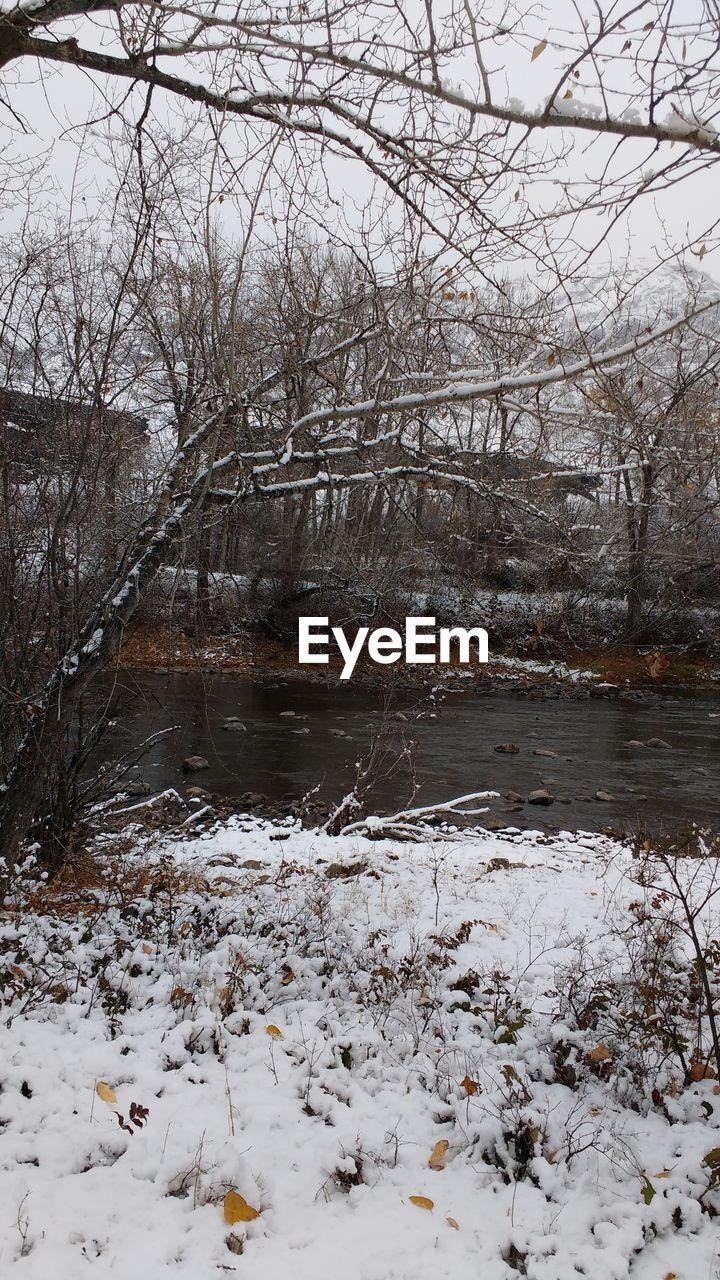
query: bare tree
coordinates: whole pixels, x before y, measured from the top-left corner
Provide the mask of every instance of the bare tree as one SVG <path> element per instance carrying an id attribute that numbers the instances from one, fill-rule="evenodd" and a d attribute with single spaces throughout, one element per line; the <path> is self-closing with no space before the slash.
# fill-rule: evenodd
<path id="1" fill-rule="evenodd" d="M 72 0 L 51 0 L 0 14 L 0 67 L 19 80 L 58 65 L 92 74 L 110 100 L 103 109 L 122 145 L 113 210 L 128 204 L 126 260 L 99 276 L 110 292 L 105 331 L 83 312 L 83 273 L 69 272 L 77 324 L 58 328 L 64 342 L 61 362 L 99 413 L 125 386 L 138 398 L 167 395 L 172 436 L 131 527 L 111 521 L 100 573 L 87 579 L 54 666 L 24 690 L 0 800 L 0 855 L 8 875 L 19 846 L 48 796 L 47 773 L 91 680 L 116 655 L 127 624 L 158 571 L 203 510 L 231 510 L 259 502 L 326 503 L 368 487 L 375 495 L 412 485 L 420 524 L 424 483 L 493 501 L 509 479 L 470 464 L 437 425 L 443 414 L 462 431 L 466 407 L 483 405 L 507 445 L 513 417 L 542 421 L 552 391 L 636 362 L 641 352 L 688 322 L 688 313 L 617 342 L 603 335 L 563 351 L 548 326 L 509 345 L 504 361 L 476 342 L 449 341 L 451 314 L 436 321 L 433 308 L 441 278 L 448 293 L 477 292 L 482 279 L 502 295 L 496 263 L 522 257 L 541 269 L 547 290 L 564 286 L 638 199 L 687 179 L 720 156 L 715 129 L 718 37 L 715 6 L 699 4 L 691 30 L 685 7 L 648 0 L 621 8 L 603 3 L 577 9 L 572 26 L 552 31 L 541 7 L 527 24 L 490 5 L 426 4 L 409 20 L 401 3 L 303 4 L 296 9 Z M 297 254 L 303 220 L 350 250 L 357 268 L 324 291 L 322 262 L 316 257 L 298 277 Z M 262 276 L 261 253 L 285 228 L 276 336 L 248 303 Z M 528 107 L 500 86 L 514 64 L 547 68 L 540 106 Z M 158 252 L 186 233 L 203 266 Z M 550 163 L 559 186 L 549 200 L 530 199 L 529 183 L 546 179 Z M 335 198 L 349 165 L 362 177 L 350 207 Z M 573 146 L 579 136 L 594 144 L 581 177 L 573 176 Z M 171 101 L 188 111 L 177 137 L 168 130 L 164 112 Z M 544 514 L 516 482 L 512 501 L 540 522 Z M 117 473 L 100 450 L 106 501 L 115 494 Z M 236 220 L 235 230 L 219 229 L 219 206 L 226 198 Z M 602 212 L 602 231 L 586 234 L 579 219 Z M 426 281 L 422 306 L 407 277 L 422 270 Z M 199 164 L 199 191 L 189 196 L 188 167 Z M 148 363 L 134 344 L 138 333 L 150 334 Z M 45 360 L 45 341 L 38 332 L 32 360 Z M 696 317 L 716 304 L 712 298 L 689 310 Z M 714 227 L 702 226 L 704 253 Z M 12 296 L 25 268 L 7 283 Z"/>

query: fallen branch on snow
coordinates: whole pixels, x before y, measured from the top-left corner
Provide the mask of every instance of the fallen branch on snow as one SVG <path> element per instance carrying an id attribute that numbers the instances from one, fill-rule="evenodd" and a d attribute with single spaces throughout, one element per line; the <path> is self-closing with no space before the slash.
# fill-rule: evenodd
<path id="1" fill-rule="evenodd" d="M 363 835 L 372 839 L 388 839 L 405 840 L 414 842 L 461 840 L 473 834 L 459 830 L 439 830 L 427 820 L 443 814 L 449 814 L 460 818 L 480 816 L 488 812 L 487 807 L 473 808 L 460 807 L 482 800 L 497 798 L 499 793 L 492 791 L 482 791 L 455 798 L 449 801 L 403 810 L 388 816 L 371 815 L 343 826 L 337 834 L 342 835 Z"/>

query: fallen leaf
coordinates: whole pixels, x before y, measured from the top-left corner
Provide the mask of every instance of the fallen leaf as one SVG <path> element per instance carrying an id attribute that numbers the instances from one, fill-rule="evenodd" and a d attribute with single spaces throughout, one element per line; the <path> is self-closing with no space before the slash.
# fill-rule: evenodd
<path id="1" fill-rule="evenodd" d="M 428 1211 L 432 1211 L 434 1207 L 434 1202 L 430 1199 L 423 1196 L 411 1195 L 409 1198 L 410 1202 L 418 1207 Z"/>
<path id="2" fill-rule="evenodd" d="M 223 1210 L 225 1221 L 230 1225 L 240 1222 L 249 1222 L 257 1219 L 260 1215 L 259 1211 L 249 1205 L 245 1198 L 233 1190 L 227 1192 L 223 1204 Z"/>
<path id="3" fill-rule="evenodd" d="M 689 1073 L 691 1082 L 696 1083 L 706 1079 L 716 1079 L 716 1071 L 711 1067 L 699 1062 L 693 1062 Z"/>
<path id="4" fill-rule="evenodd" d="M 295 979 L 295 975 L 292 969 L 288 967 L 281 980 L 281 985 L 286 986 L 290 984 Z"/>
<path id="5" fill-rule="evenodd" d="M 95 1087 L 95 1091 L 102 1101 L 110 1105 L 114 1104 L 118 1101 L 114 1091 L 105 1081 L 98 1081 Z"/>
<path id="6" fill-rule="evenodd" d="M 269 1024 L 266 1028 L 266 1034 L 273 1039 L 280 1039 L 284 1038 L 282 1032 L 277 1026 L 273 1024 Z"/>
<path id="7" fill-rule="evenodd" d="M 449 1216 L 445 1219 L 449 1226 L 456 1230 L 459 1230 L 459 1223 L 452 1217 Z"/>
<path id="8" fill-rule="evenodd" d="M 573 93 L 572 89 L 568 88 L 563 96 L 564 100 L 573 99 Z"/>
<path id="9" fill-rule="evenodd" d="M 589 1057 L 592 1062 L 600 1062 L 609 1060 L 612 1056 L 606 1045 L 604 1043 L 600 1043 L 590 1052 Z"/>
<path id="10" fill-rule="evenodd" d="M 442 1170 L 445 1166 L 445 1160 L 449 1145 L 448 1140 L 439 1140 L 434 1147 L 428 1162 L 429 1169 L 438 1170 Z"/>
<path id="11" fill-rule="evenodd" d="M 472 1096 L 479 1092 L 480 1088 L 480 1084 L 469 1077 L 467 1074 L 461 1082 L 461 1085 L 465 1090 L 468 1095 Z"/>
<path id="12" fill-rule="evenodd" d="M 148 943 L 143 943 L 141 948 L 142 952 L 146 955 L 151 955 L 153 950 L 152 945 Z"/>
<path id="13" fill-rule="evenodd" d="M 176 1004 L 186 1005 L 192 1002 L 193 998 L 192 993 L 179 986 L 175 986 L 171 992 L 170 997 L 171 1003 Z"/>
<path id="14" fill-rule="evenodd" d="M 535 60 L 544 52 L 547 47 L 547 40 L 543 39 L 532 49 L 531 61 Z"/>

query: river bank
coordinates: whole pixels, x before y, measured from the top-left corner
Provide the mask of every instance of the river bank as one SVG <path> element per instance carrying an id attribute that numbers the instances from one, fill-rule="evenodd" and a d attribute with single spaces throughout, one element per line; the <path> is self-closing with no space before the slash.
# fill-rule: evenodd
<path id="1" fill-rule="evenodd" d="M 612 689 L 669 692 L 690 689 L 720 689 L 720 661 L 685 646 L 655 648 L 621 645 L 583 650 L 576 647 L 542 644 L 503 653 L 493 653 L 492 640 L 489 664 L 407 667 L 381 668 L 361 658 L 353 682 L 412 687 L 435 681 L 469 681 L 480 686 L 512 684 L 544 687 L 558 684 L 566 689 L 595 689 L 598 696 L 614 696 Z M 296 646 L 247 629 L 232 635 L 211 633 L 198 637 L 186 629 L 165 625 L 142 623 L 134 627 L 123 644 L 119 660 L 124 667 L 146 671 L 191 672 L 199 669 L 253 678 L 298 678 L 321 681 L 338 680 L 342 664 L 336 656 L 323 668 L 298 665 Z"/>

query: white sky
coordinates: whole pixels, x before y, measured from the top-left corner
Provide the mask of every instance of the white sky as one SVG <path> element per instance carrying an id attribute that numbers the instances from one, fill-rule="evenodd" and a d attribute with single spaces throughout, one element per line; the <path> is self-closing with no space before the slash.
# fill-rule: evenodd
<path id="1" fill-rule="evenodd" d="M 108 102 L 127 92 L 127 84 L 108 83 L 75 69 L 26 62 L 9 68 L 4 79 L 13 110 L 28 127 L 24 137 L 6 110 L 0 117 L 5 154 L 36 155 L 40 169 L 31 187 L 31 214 L 41 223 L 62 214 L 81 219 L 98 211 L 98 198 L 114 190 L 117 178 L 108 162 L 105 142 Z M 697 250 L 705 240 L 708 248 L 703 260 L 688 259 L 714 280 L 720 281 L 720 257 L 709 232 L 717 205 L 717 183 L 714 166 L 657 196 L 637 203 L 630 216 L 611 232 L 599 260 L 620 265 L 627 255 L 635 265 L 666 257 L 690 239 Z M 490 48 L 496 63 L 488 62 L 494 96 L 499 102 L 514 98 L 531 107 L 542 101 L 562 64 L 563 26 L 575 22 L 573 3 L 555 0 L 551 4 L 528 6 L 522 46 L 507 39 Z M 523 195 L 537 207 L 551 203 L 557 197 L 557 177 L 578 181 L 598 169 L 603 154 L 608 154 L 609 144 L 586 133 L 577 137 L 570 164 L 563 171 L 523 184 Z M 354 218 L 353 206 L 366 200 L 369 176 L 356 164 L 336 161 L 329 166 L 333 197 L 342 203 L 351 222 Z M 16 192 L 6 192 L 0 211 L 4 231 L 21 227 L 27 206 Z M 591 214 L 578 229 L 588 243 L 605 229 L 601 215 Z M 608 83 L 617 74 L 616 86 L 624 88 L 622 63 L 604 70 Z M 96 43 L 96 31 L 76 25 L 72 29 L 84 43 Z M 644 160 L 646 144 L 624 143 L 623 159 L 634 153 Z M 529 50 L 540 39 L 548 39 L 548 48 L 533 62 Z M 593 102 L 593 92 L 579 84 L 574 91 L 577 101 Z M 165 109 L 171 122 L 182 110 L 176 101 L 167 97 Z M 320 207 L 317 212 L 323 225 L 331 225 L 337 211 Z M 218 212 L 233 226 L 232 198 Z M 458 67 L 458 81 L 467 85 L 474 68 Z M 273 210 L 268 196 L 264 200 L 267 218 Z M 688 16 L 695 7 L 695 0 L 688 0 Z M 136 114 L 143 99 L 136 93 Z M 512 268 L 513 274 L 524 271 L 521 264 Z"/>

